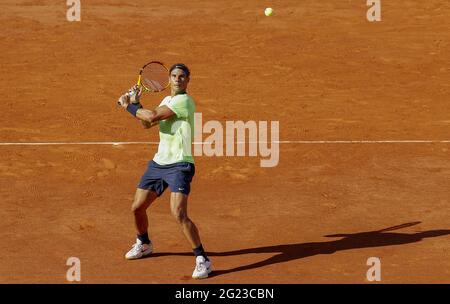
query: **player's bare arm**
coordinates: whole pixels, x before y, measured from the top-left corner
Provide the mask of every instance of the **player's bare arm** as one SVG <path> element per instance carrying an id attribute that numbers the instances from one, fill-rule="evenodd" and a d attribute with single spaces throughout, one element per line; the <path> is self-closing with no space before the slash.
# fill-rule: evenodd
<path id="1" fill-rule="evenodd" d="M 150 128 L 158 124 L 159 121 L 172 117 L 175 114 L 171 109 L 166 106 L 161 106 L 152 110 L 141 108 L 136 111 L 136 116 L 141 122 L 144 128 Z M 121 106 L 125 109 L 131 104 L 139 104 L 140 98 L 140 92 L 138 91 L 134 98 L 127 94 L 123 94 L 118 101 Z M 135 89 L 135 87 L 132 87 L 129 92 Z"/>
<path id="2" fill-rule="evenodd" d="M 160 120 L 164 120 L 169 118 L 175 115 L 175 114 L 171 109 L 164 105 L 164 106 L 157 107 L 156 109 L 152 110 L 142 108 L 137 111 L 136 116 L 140 120 L 151 124 L 159 122 Z"/>
<path id="3" fill-rule="evenodd" d="M 149 123 L 146 121 L 140 120 L 140 121 L 142 125 L 145 129 L 148 129 L 154 126 L 158 125 L 158 123 Z"/>

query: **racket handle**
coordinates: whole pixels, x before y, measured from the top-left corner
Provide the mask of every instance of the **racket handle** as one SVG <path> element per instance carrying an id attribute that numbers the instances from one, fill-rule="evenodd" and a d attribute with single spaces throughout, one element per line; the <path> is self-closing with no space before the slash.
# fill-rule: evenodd
<path id="1" fill-rule="evenodd" d="M 127 92 L 127 94 L 130 98 L 135 95 L 136 95 L 138 90 L 141 85 L 141 75 L 139 75 L 137 83 L 137 87 L 139 87 L 135 90 Z"/>
<path id="2" fill-rule="evenodd" d="M 134 96 L 136 95 L 138 90 L 141 85 L 141 75 L 138 76 L 137 87 L 138 87 L 137 89 L 132 91 L 128 91 L 126 94 L 130 99 Z M 120 105 L 120 102 L 117 103 Z"/>
<path id="3" fill-rule="evenodd" d="M 141 85 L 141 75 L 139 75 L 137 83 L 137 86 L 140 87 Z"/>

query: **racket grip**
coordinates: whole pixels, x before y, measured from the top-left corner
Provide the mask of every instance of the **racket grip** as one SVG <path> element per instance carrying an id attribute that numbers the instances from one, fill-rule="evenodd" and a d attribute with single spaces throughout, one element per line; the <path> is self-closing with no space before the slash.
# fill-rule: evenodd
<path id="1" fill-rule="evenodd" d="M 130 91 L 126 93 L 130 98 L 135 95 L 136 95 L 138 90 L 141 85 L 141 75 L 138 76 L 137 85 L 137 89 Z"/>
<path id="2" fill-rule="evenodd" d="M 137 86 L 140 87 L 141 85 L 141 75 L 138 76 Z"/>

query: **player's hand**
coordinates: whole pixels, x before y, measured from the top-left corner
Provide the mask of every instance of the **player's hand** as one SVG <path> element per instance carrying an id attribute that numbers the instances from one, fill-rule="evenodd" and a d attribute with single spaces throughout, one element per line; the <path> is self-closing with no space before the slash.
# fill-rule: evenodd
<path id="1" fill-rule="evenodd" d="M 119 105 L 126 109 L 128 105 L 130 102 L 130 98 L 128 94 L 126 93 L 119 97 L 118 101 L 117 101 Z"/>
<path id="2" fill-rule="evenodd" d="M 130 103 L 138 103 L 140 102 L 140 98 L 142 94 L 142 90 L 140 86 L 136 85 L 135 85 L 131 88 L 130 88 L 126 94 L 129 96 Z"/>

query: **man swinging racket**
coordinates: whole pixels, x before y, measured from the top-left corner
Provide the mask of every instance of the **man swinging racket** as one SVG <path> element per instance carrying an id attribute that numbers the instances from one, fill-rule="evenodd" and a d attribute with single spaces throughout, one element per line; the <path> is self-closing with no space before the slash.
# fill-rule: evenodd
<path id="1" fill-rule="evenodd" d="M 190 72 L 187 66 L 183 64 L 175 64 L 169 70 L 168 77 L 171 90 L 171 95 L 164 98 L 158 107 L 153 110 L 144 109 L 139 102 L 142 91 L 139 78 L 138 85 L 133 87 L 130 91 L 119 98 L 118 103 L 141 122 L 146 129 L 159 124 L 159 131 L 160 141 L 157 153 L 149 163 L 146 171 L 143 175 L 137 188 L 132 206 L 137 234 L 137 241 L 126 254 L 125 259 L 138 259 L 150 255 L 154 249 L 148 235 L 148 218 L 146 213 L 147 209 L 157 197 L 161 196 L 167 187 L 171 189 L 170 202 L 171 211 L 193 249 L 196 260 L 196 264 L 192 277 L 196 279 L 207 278 L 212 269 L 211 263 L 202 246 L 198 230 L 187 214 L 187 203 L 190 190 L 190 184 L 195 173 L 194 160 L 191 151 L 191 147 L 194 131 L 194 118 L 195 106 L 193 98 L 188 95 L 186 91 L 190 78 Z M 145 88 L 145 80 L 149 86 L 161 89 L 160 85 L 151 79 L 142 79 Z"/>

